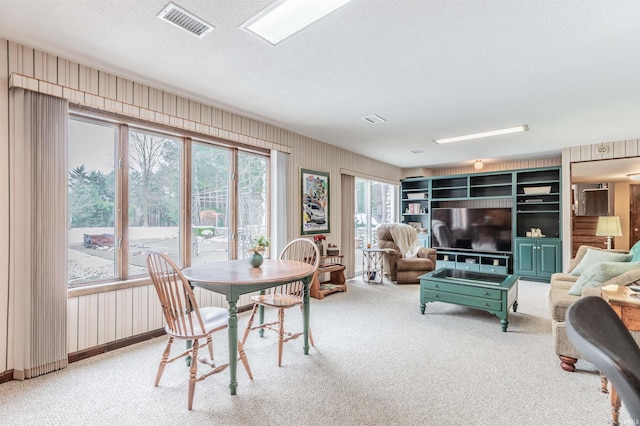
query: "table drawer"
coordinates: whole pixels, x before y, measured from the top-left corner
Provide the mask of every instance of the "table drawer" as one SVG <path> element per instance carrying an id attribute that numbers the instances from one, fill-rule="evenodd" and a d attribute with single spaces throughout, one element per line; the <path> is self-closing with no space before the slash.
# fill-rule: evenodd
<path id="1" fill-rule="evenodd" d="M 483 264 L 479 267 L 481 272 L 492 273 L 504 275 L 508 274 L 507 273 L 507 269 L 505 266 L 501 266 L 487 265 Z"/>
<path id="2" fill-rule="evenodd" d="M 443 292 L 452 293 L 458 295 L 466 295 L 484 298 L 499 300 L 502 298 L 502 291 L 500 290 L 472 286 L 459 284 L 444 283 L 426 280 L 421 280 L 421 287 L 425 290 L 435 290 L 439 292 Z"/>
<path id="3" fill-rule="evenodd" d="M 434 291 L 425 291 L 423 303 L 428 300 L 445 302 L 484 309 L 494 311 L 502 311 L 502 302 L 499 300 L 493 300 L 465 295 Z"/>

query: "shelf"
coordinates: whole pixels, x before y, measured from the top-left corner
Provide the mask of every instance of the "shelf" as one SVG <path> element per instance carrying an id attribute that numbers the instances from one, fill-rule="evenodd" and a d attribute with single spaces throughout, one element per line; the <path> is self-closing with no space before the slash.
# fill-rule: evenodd
<path id="1" fill-rule="evenodd" d="M 337 292 L 346 292 L 346 284 L 335 284 L 328 281 L 320 283 L 320 286 L 315 296 L 311 295 L 315 298 L 319 299 L 323 299 L 326 295 L 331 294 Z"/>
<path id="2" fill-rule="evenodd" d="M 436 178 L 432 178 L 431 182 L 433 190 L 439 189 L 452 188 L 466 188 L 468 185 L 468 180 L 467 176 L 463 176 L 459 177 L 450 177 Z"/>
<path id="3" fill-rule="evenodd" d="M 320 257 L 320 263 L 318 267 L 318 272 L 311 283 L 310 292 L 311 297 L 318 299 L 323 299 L 326 295 L 338 292 L 347 292 L 347 287 L 344 274 L 345 266 L 341 263 L 344 255 L 327 255 Z M 320 278 L 323 274 L 329 274 L 330 280 L 320 282 Z"/>
<path id="4" fill-rule="evenodd" d="M 503 274 L 509 273 L 511 262 L 511 255 L 506 253 L 483 253 L 464 251 L 454 249 L 450 250 L 444 249 L 438 249 L 436 255 L 436 268 L 446 267 L 452 269 L 459 269 L 480 271 L 492 273 Z M 474 261 L 470 263 L 466 262 L 467 258 Z"/>
<path id="5" fill-rule="evenodd" d="M 470 186 L 496 186 L 503 185 L 507 186 L 511 188 L 513 179 L 513 175 L 509 171 L 509 173 L 492 174 L 480 175 L 474 175 L 470 176 Z"/>
<path id="6" fill-rule="evenodd" d="M 494 172 L 469 173 L 469 174 L 406 179 L 401 182 L 402 200 L 399 204 L 401 209 L 401 220 L 406 223 L 410 221 L 422 222 L 422 227 L 429 228 L 432 209 L 443 207 L 510 207 L 513 215 L 511 241 L 511 249 L 514 253 L 500 252 L 492 255 L 488 252 L 480 252 L 469 250 L 465 253 L 460 250 L 447 261 L 438 256 L 438 268 L 447 265 L 465 267 L 471 267 L 460 262 L 459 254 L 480 256 L 477 267 L 488 272 L 514 269 L 514 263 L 519 254 L 515 252 L 514 236 L 523 235 L 532 228 L 540 228 L 547 237 L 560 239 L 562 231 L 562 178 L 560 165 L 544 167 Z M 524 194 L 524 188 L 547 187 L 548 193 L 536 194 Z M 424 192 L 430 199 L 405 199 L 407 193 Z M 414 211 L 425 209 L 423 213 L 404 213 L 410 203 L 419 203 L 420 207 Z M 492 264 L 495 259 L 499 259 L 497 265 Z"/>

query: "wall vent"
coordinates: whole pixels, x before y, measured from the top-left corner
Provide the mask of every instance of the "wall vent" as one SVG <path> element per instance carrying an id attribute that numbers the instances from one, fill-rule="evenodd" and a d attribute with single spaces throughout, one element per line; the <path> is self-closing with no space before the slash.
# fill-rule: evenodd
<path id="1" fill-rule="evenodd" d="M 158 14 L 157 17 L 178 27 L 200 38 L 202 38 L 215 28 L 211 25 L 170 1 Z"/>

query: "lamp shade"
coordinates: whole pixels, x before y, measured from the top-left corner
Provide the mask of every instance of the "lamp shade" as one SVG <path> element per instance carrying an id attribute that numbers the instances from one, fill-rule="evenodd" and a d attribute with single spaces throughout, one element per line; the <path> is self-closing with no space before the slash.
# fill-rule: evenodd
<path id="1" fill-rule="evenodd" d="M 609 237 L 622 236 L 622 232 L 621 225 L 619 217 L 615 216 L 602 216 L 598 218 L 596 232 L 596 236 L 605 236 Z"/>

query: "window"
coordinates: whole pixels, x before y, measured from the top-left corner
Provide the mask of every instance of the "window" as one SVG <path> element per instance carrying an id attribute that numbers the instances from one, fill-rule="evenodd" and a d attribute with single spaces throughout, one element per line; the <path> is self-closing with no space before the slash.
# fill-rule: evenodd
<path id="1" fill-rule="evenodd" d="M 115 226 L 116 222 L 115 197 L 115 152 L 117 137 L 117 130 L 115 126 L 80 120 L 70 120 L 68 136 L 68 227 L 68 281 L 70 285 L 91 281 L 108 280 L 116 277 Z"/>
<path id="2" fill-rule="evenodd" d="M 129 130 L 128 155 L 128 276 L 133 277 L 147 274 L 145 252 L 150 248 L 166 253 L 178 264 L 180 264 L 179 252 L 180 242 L 180 175 L 181 141 L 161 135 L 135 130 Z"/>
<path id="3" fill-rule="evenodd" d="M 362 267 L 362 253 L 359 249 L 366 247 L 369 243 L 374 248 L 377 244 L 377 238 L 376 229 L 379 224 L 397 222 L 398 200 L 398 185 L 393 185 L 356 177 L 355 182 L 355 236 L 356 240 L 355 247 L 355 268 Z"/>
<path id="4" fill-rule="evenodd" d="M 200 264 L 208 261 L 228 259 L 230 250 L 229 231 L 230 219 L 229 215 L 230 173 L 231 152 L 227 149 L 203 143 L 194 143 L 192 147 L 192 177 L 191 181 L 192 215 L 192 264 Z"/>
<path id="5" fill-rule="evenodd" d="M 247 257 L 246 248 L 252 238 L 261 234 L 268 235 L 268 156 L 206 141 L 193 141 L 189 138 L 153 130 L 133 128 L 124 123 L 115 124 L 74 116 L 69 119 L 69 141 L 68 210 L 69 216 L 68 277 L 69 287 L 97 282 L 122 281 L 147 275 L 145 253 L 151 248 L 168 254 L 180 266 L 210 261 Z M 183 171 L 191 169 L 191 174 L 187 177 Z M 237 189 L 233 178 L 238 175 Z M 184 217 L 189 210 L 191 218 Z"/>
<path id="6" fill-rule="evenodd" d="M 240 238 L 238 246 L 238 258 L 243 258 L 248 257 L 248 248 L 251 241 L 262 235 L 268 235 L 267 220 L 268 203 L 267 194 L 267 165 L 266 158 L 246 153 L 239 153 L 238 160 L 238 208 L 239 214 L 238 221 L 238 230 Z"/>

